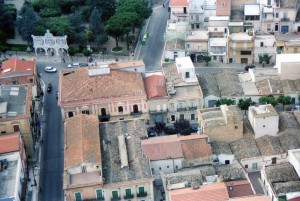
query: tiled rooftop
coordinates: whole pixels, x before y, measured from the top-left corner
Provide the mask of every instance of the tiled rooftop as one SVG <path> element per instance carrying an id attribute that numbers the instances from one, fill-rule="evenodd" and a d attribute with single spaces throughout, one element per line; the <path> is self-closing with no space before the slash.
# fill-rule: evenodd
<path id="1" fill-rule="evenodd" d="M 231 10 L 231 0 L 217 0 L 216 4 L 217 6 L 216 11 L 216 15 L 219 16 L 230 16 Z"/>
<path id="2" fill-rule="evenodd" d="M 275 33 L 275 36 L 276 40 L 281 40 L 285 41 L 294 40 L 299 40 L 299 34 L 297 33 L 291 32 L 287 32 L 289 33 Z M 291 0 L 294 1 L 296 0 Z M 286 0 L 288 1 L 290 0 Z"/>
<path id="3" fill-rule="evenodd" d="M 299 149 L 300 147 L 300 142 L 299 144 L 300 136 L 300 130 L 292 129 L 288 129 L 290 130 L 285 131 L 279 135 L 278 134 L 278 138 L 283 149 L 286 153 L 288 150 L 295 149 Z"/>
<path id="4" fill-rule="evenodd" d="M 163 73 L 165 77 L 167 82 L 171 82 L 173 85 L 182 84 L 184 83 L 184 79 L 183 81 L 181 74 L 178 71 L 175 63 L 164 63 L 162 67 Z"/>
<path id="5" fill-rule="evenodd" d="M 278 138 L 274 136 L 270 136 L 266 135 L 261 137 L 257 139 L 256 138 L 256 143 L 262 155 L 268 155 L 279 154 L 284 153 L 284 149 L 282 147 Z"/>
<path id="6" fill-rule="evenodd" d="M 87 75 L 89 71 L 88 66 L 84 68 L 72 69 L 64 69 L 60 71 L 59 78 L 60 87 L 59 91 L 60 93 L 59 97 L 61 102 L 70 101 L 80 101 L 98 99 L 114 97 L 120 97 L 132 95 L 133 96 L 146 95 L 146 91 L 144 86 L 143 79 L 141 73 L 137 72 L 128 72 L 115 70 L 111 70 L 109 74 L 105 74 L 92 76 Z"/>
<path id="7" fill-rule="evenodd" d="M 294 113 L 290 112 L 279 112 L 279 130 L 280 132 L 288 129 L 300 129 L 300 127 L 299 123 L 294 115 Z M 295 114 L 297 114 L 296 112 Z"/>
<path id="8" fill-rule="evenodd" d="M 253 189 L 252 189 L 251 185 L 248 180 L 242 180 L 238 181 L 235 181 L 225 182 L 225 184 L 227 187 L 227 188 L 229 195 L 230 198 L 238 197 L 242 197 L 247 196 L 254 195 Z"/>
<path id="9" fill-rule="evenodd" d="M 149 99 L 152 98 L 157 98 L 166 97 L 168 96 L 166 87 L 166 83 L 164 77 L 161 75 L 151 75 L 151 76 L 144 78 L 144 80 L 147 96 Z"/>
<path id="10" fill-rule="evenodd" d="M 240 159 L 256 157 L 261 156 L 260 150 L 259 149 L 256 143 L 255 139 L 240 139 L 235 141 L 230 144 L 231 148 L 232 151 L 236 158 L 240 160 Z"/>
<path id="11" fill-rule="evenodd" d="M 0 154 L 2 154 L 12 152 L 18 151 L 22 148 L 20 146 L 21 144 L 20 139 L 21 141 L 20 134 L 21 133 L 12 133 L 14 134 L 10 134 L 0 135 Z"/>
<path id="12" fill-rule="evenodd" d="M 5 61 L 3 61 L 1 69 L 2 69 L 0 73 L 0 77 L 18 76 L 23 75 L 33 75 L 35 70 L 35 60 L 20 60 L 17 58 L 12 58 Z"/>
<path id="13" fill-rule="evenodd" d="M 143 61 L 144 60 L 139 60 L 135 61 L 121 62 L 113 63 L 109 64 L 109 67 L 112 69 L 121 69 L 131 67 L 145 67 L 145 65 Z"/>
<path id="14" fill-rule="evenodd" d="M 176 38 L 174 39 L 173 39 L 166 41 L 165 50 L 185 50 L 185 41 L 182 39 Z"/>
<path id="15" fill-rule="evenodd" d="M 246 179 L 243 168 L 240 164 L 236 162 L 237 163 L 222 165 L 218 165 L 214 166 L 216 171 L 216 174 L 220 176 L 219 177 L 223 179 L 224 182 L 231 181 Z"/>
<path id="16" fill-rule="evenodd" d="M 232 152 L 230 148 L 230 144 L 226 142 L 222 141 L 213 141 L 211 142 L 212 146 L 212 149 L 213 153 L 218 155 L 223 154 L 233 155 L 232 154 Z"/>
<path id="17" fill-rule="evenodd" d="M 197 168 L 193 168 L 195 169 L 184 169 L 175 173 L 165 174 L 164 173 L 164 177 L 165 179 L 167 184 L 174 184 L 183 183 L 185 182 L 190 184 L 194 182 L 197 182 L 201 184 L 203 183 L 203 180 L 202 175 L 199 169 Z"/>
<path id="18" fill-rule="evenodd" d="M 141 145 L 141 139 L 147 138 L 147 133 L 145 125 L 145 120 L 141 119 L 137 119 L 133 120 L 127 120 L 115 122 L 100 123 L 100 137 L 103 144 L 101 148 L 102 158 L 103 176 L 105 179 L 104 183 L 109 184 L 117 182 L 127 182 L 147 178 L 151 178 L 151 173 L 149 161 L 146 157 L 144 157 L 142 152 Z M 124 136 L 127 150 L 128 162 L 128 167 L 122 168 L 121 165 L 118 142 L 118 136 Z"/>
<path id="19" fill-rule="evenodd" d="M 188 7 L 189 5 L 189 1 L 187 0 L 170 0 L 170 7 Z"/>
<path id="20" fill-rule="evenodd" d="M 65 129 L 65 169 L 67 169 L 84 163 L 99 164 L 101 163 L 100 140 L 99 135 L 99 121 L 97 116 L 80 114 L 66 120 Z"/>
<path id="21" fill-rule="evenodd" d="M 297 4 L 298 1 L 296 0 L 280 0 L 280 7 L 285 8 L 296 8 Z"/>

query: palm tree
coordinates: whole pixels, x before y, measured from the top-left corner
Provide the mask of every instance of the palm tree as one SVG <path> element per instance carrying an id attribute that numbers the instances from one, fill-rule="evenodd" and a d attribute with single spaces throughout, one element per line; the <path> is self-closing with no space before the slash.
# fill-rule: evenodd
<path id="1" fill-rule="evenodd" d="M 266 54 L 260 55 L 258 55 L 259 59 L 259 63 L 262 63 L 263 64 L 263 68 L 265 63 L 268 64 L 269 64 L 272 57 L 272 56 L 265 53 Z"/>

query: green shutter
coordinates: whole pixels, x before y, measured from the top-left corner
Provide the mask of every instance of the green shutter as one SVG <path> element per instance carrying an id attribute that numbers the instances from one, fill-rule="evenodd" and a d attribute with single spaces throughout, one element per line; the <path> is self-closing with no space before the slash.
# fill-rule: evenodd
<path id="1" fill-rule="evenodd" d="M 112 191 L 112 196 L 115 200 L 116 199 L 118 198 L 118 192 L 116 191 Z"/>
<path id="2" fill-rule="evenodd" d="M 81 192 L 76 192 L 75 195 L 75 201 L 82 201 L 82 199 Z"/>
<path id="3" fill-rule="evenodd" d="M 139 187 L 139 194 L 144 194 L 144 187 Z"/>
<path id="4" fill-rule="evenodd" d="M 127 197 L 130 197 L 131 195 L 131 189 L 126 189 L 125 192 Z"/>
<path id="5" fill-rule="evenodd" d="M 103 193 L 102 189 L 97 189 L 96 192 L 96 198 L 99 199 L 103 198 L 103 194 L 102 191 Z"/>

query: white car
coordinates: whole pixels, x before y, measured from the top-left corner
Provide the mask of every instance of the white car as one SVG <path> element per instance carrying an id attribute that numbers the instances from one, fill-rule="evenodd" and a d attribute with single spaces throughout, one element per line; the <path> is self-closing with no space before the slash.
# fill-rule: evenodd
<path id="1" fill-rule="evenodd" d="M 68 68 L 75 68 L 78 67 L 76 68 L 80 67 L 80 63 L 72 63 L 74 64 L 70 64 L 69 63 Z"/>
<path id="2" fill-rule="evenodd" d="M 55 73 L 57 70 L 57 69 L 53 67 L 52 67 L 49 66 L 45 67 L 44 71 L 45 69 L 45 72 Z"/>

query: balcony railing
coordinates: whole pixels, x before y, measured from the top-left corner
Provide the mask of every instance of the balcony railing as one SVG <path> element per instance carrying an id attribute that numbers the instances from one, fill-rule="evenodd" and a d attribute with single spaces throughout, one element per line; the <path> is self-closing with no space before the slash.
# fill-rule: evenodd
<path id="1" fill-rule="evenodd" d="M 132 194 L 130 195 L 124 195 L 124 199 L 131 199 L 135 196 Z"/>
<path id="2" fill-rule="evenodd" d="M 109 120 L 110 116 L 111 115 L 107 114 L 105 115 L 98 115 L 98 117 L 99 119 L 108 118 Z"/>
<path id="3" fill-rule="evenodd" d="M 118 201 L 122 199 L 119 197 L 115 197 L 113 198 L 112 196 L 111 201 Z"/>
<path id="4" fill-rule="evenodd" d="M 178 107 L 177 109 L 178 113 L 180 111 L 186 111 L 186 108 L 184 107 Z"/>
<path id="5" fill-rule="evenodd" d="M 134 111 L 129 114 L 133 115 L 141 115 L 143 113 L 140 111 Z"/>
<path id="6" fill-rule="evenodd" d="M 167 113 L 168 111 L 168 109 L 162 109 L 158 110 L 149 110 L 149 113 Z"/>
<path id="7" fill-rule="evenodd" d="M 137 193 L 137 197 L 147 197 L 147 192 L 142 192 L 144 193 Z"/>
<path id="8" fill-rule="evenodd" d="M 197 106 L 191 106 L 190 105 L 189 110 L 196 110 L 197 108 Z"/>
<path id="9" fill-rule="evenodd" d="M 285 22 L 286 21 L 290 21 L 290 18 L 281 18 L 281 21 Z"/>

